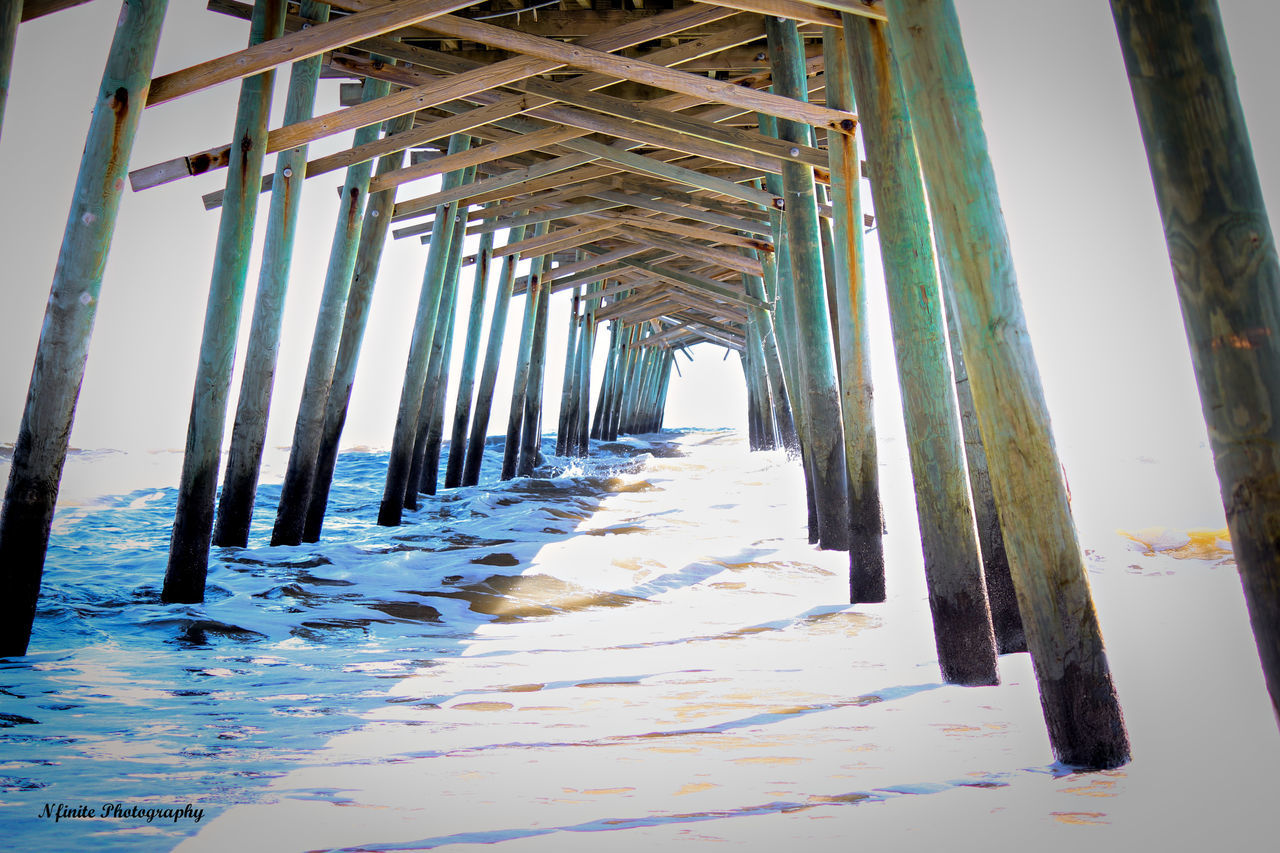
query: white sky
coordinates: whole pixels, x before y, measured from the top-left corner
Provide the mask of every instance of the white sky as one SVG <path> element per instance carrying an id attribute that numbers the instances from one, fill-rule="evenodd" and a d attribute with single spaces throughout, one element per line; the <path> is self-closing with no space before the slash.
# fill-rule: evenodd
<path id="1" fill-rule="evenodd" d="M 1182 325 L 1129 91 L 1107 3 L 958 1 L 964 36 L 975 76 L 1031 332 L 1064 461 L 1076 489 L 1078 471 L 1106 473 L 1110 460 L 1175 459 L 1185 470 L 1185 489 L 1202 496 L 1214 487 Z M 101 296 L 101 304 L 72 440 L 74 446 L 153 450 L 183 447 L 218 215 L 204 212 L 198 196 L 222 186 L 225 171 L 125 196 Z M 21 26 L 0 149 L 0 186 L 7 188 L 0 218 L 0 255 L 5 257 L 0 337 L 0 442 L 15 437 L 91 107 L 119 5 L 113 0 L 99 1 Z M 383 259 L 344 446 L 389 444 L 426 252 L 415 239 L 389 243 Z M 341 175 L 334 173 L 308 183 L 293 268 L 268 444 L 289 445 L 329 248 Z M 1280 126 L 1267 85 L 1274 77 L 1272 35 L 1280 24 L 1280 5 L 1260 0 L 1222 0 L 1223 11 L 1264 189 L 1276 199 Z M 230 136 L 238 85 L 229 84 L 147 111 L 131 159 L 134 168 L 220 145 Z M 672 388 L 667 425 L 744 425 L 742 375 L 735 356 L 704 344 Z M 157 75 L 244 47 L 247 24 L 207 12 L 199 0 L 172 0 L 155 70 Z M 878 426 L 886 442 L 900 441 L 901 426 L 876 243 L 868 241 Z M 545 424 L 553 427 L 561 376 L 567 300 L 552 304 Z M 237 371 L 248 330 L 266 208 L 262 205 L 246 294 Z M 511 357 L 497 389 L 491 433 L 504 426 Z M 317 113 L 337 108 L 337 81 L 322 81 Z M 272 126 L 279 126 L 288 71 L 278 74 Z M 349 145 L 346 133 L 312 145 L 312 156 Z M 402 188 L 401 197 L 425 194 L 428 184 Z M 515 301 L 511 323 L 518 323 L 524 300 Z M 470 269 L 459 299 L 468 300 Z"/>

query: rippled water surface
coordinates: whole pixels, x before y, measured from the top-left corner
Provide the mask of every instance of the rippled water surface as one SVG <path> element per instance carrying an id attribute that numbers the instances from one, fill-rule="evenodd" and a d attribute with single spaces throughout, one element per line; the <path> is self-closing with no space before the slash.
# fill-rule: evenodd
<path id="1" fill-rule="evenodd" d="M 787 845 L 841 851 L 858 839 L 991 850 L 1033 832 L 1049 846 L 1129 844 L 1163 814 L 1170 850 L 1202 838 L 1260 839 L 1273 831 L 1274 761 L 1280 757 L 1227 543 L 1216 536 L 1145 530 L 1090 543 L 1090 573 L 1135 746 L 1135 764 L 1105 774 L 1076 774 L 1051 763 L 1027 656 L 1004 656 L 1000 688 L 956 688 L 939 683 L 912 519 L 898 511 L 907 492 L 886 483 L 888 535 L 891 598 L 885 605 L 847 606 L 847 555 L 816 551 L 805 540 L 800 473 L 779 453 L 748 454 L 733 433 L 693 431 L 595 445 L 589 461 L 549 458 L 538 478 L 499 483 L 487 467 L 483 485 L 429 496 L 399 529 L 376 526 L 386 454 L 353 451 L 342 456 L 321 544 L 214 550 L 204 605 L 159 604 L 175 490 L 150 488 L 59 509 L 30 656 L 0 662 L 0 820 L 6 838 L 23 850 L 417 850 L 499 844 L 512 850 L 645 850 L 672 844 L 764 851 Z M 279 488 L 261 488 L 251 543 L 267 541 Z M 57 818 L 56 805 L 99 813 Z M 104 803 L 126 813 L 102 818 Z"/>

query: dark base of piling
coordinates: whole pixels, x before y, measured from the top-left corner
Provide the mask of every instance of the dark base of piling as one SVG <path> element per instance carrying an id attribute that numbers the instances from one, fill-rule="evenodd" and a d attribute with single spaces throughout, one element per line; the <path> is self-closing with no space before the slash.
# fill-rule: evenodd
<path id="1" fill-rule="evenodd" d="M 1007 558 L 1002 545 L 990 559 L 984 559 L 984 573 L 991 616 L 999 654 L 1026 652 L 1028 648 L 1025 633 Z"/>
<path id="2" fill-rule="evenodd" d="M 991 686 L 999 683 L 995 641 L 985 602 L 979 590 L 974 596 L 967 593 L 951 596 L 944 600 L 931 597 L 929 603 L 935 629 L 935 644 L 939 657 L 939 665 L 944 679 L 947 683 L 968 686 Z M 974 565 L 974 578 L 980 585 Z"/>
<path id="3" fill-rule="evenodd" d="M 0 530 L 0 586 L 5 592 L 0 598 L 0 657 L 19 657 L 27 653 L 39 595 L 52 514 L 43 508 L 43 502 L 28 503 L 13 500 L 15 488 L 11 482 L 10 497 L 4 508 L 3 526 Z M 55 498 L 47 504 L 52 508 Z"/>
<path id="4" fill-rule="evenodd" d="M 248 482 L 237 478 L 234 483 L 230 482 L 225 483 L 220 497 L 213 535 L 213 545 L 221 547 L 243 547 L 247 546 L 252 517 L 253 500 L 257 482 Z"/>
<path id="5" fill-rule="evenodd" d="M 1109 674 L 1106 670 L 1090 673 L 1075 664 L 1068 664 L 1057 681 L 1040 680 L 1041 701 L 1054 754 L 1059 762 L 1080 770 L 1105 770 L 1120 767 L 1130 761 L 1130 747 L 1123 719 Z"/>

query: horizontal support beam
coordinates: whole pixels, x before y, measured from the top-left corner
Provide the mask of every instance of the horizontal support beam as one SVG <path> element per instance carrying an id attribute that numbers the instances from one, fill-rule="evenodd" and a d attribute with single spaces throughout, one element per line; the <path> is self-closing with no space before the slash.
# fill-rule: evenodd
<path id="1" fill-rule="evenodd" d="M 501 47 L 544 60 L 644 83 L 706 100 L 728 104 L 846 134 L 855 133 L 857 115 L 680 71 L 640 60 L 618 56 L 578 44 L 566 44 L 451 15 L 443 15 L 423 22 L 421 27 L 446 35 Z"/>
<path id="2" fill-rule="evenodd" d="M 284 64 L 308 58 L 356 41 L 394 31 L 429 18 L 468 7 L 474 0 L 401 0 L 395 3 L 322 23 L 177 71 L 154 78 L 148 91 L 147 106 L 152 107 L 218 84 L 255 75 Z"/>

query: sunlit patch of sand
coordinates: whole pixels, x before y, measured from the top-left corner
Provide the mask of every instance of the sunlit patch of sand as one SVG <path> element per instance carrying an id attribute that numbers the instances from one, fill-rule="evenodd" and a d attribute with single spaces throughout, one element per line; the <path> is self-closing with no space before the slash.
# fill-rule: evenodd
<path id="1" fill-rule="evenodd" d="M 1055 812 L 1051 813 L 1057 822 L 1064 824 L 1095 826 L 1108 824 L 1106 813 L 1098 812 Z"/>
<path id="2" fill-rule="evenodd" d="M 542 616 L 594 607 L 621 607 L 642 600 L 634 596 L 588 590 L 566 581 L 544 574 L 492 575 L 481 581 L 446 591 L 423 591 L 416 593 L 425 596 L 462 599 L 467 602 L 472 611 L 497 617 L 500 622 Z"/>
<path id="3" fill-rule="evenodd" d="M 702 751 L 694 747 L 647 746 L 645 751 L 669 754 L 694 754 Z"/>
<path id="4" fill-rule="evenodd" d="M 1064 793 L 1068 793 L 1080 796 L 1099 797 L 1116 797 L 1120 792 L 1117 787 L 1118 778 L 1106 778 L 1113 773 L 1107 773 L 1095 775 L 1085 780 L 1085 784 L 1060 789 Z M 1123 779 L 1124 773 L 1114 774 Z"/>
<path id="5" fill-rule="evenodd" d="M 1159 555 L 1180 559 L 1221 560 L 1234 557 L 1229 532 L 1226 528 L 1216 529 L 1191 529 L 1183 531 L 1161 527 L 1151 527 L 1132 532 L 1121 530 L 1117 532 L 1134 543 L 1133 547 L 1147 557 Z"/>
<path id="6" fill-rule="evenodd" d="M 932 725 L 948 736 L 955 737 L 985 737 L 1003 734 L 1007 728 L 1005 724 L 989 723 L 978 726 L 959 724 L 936 723 Z"/>
<path id="7" fill-rule="evenodd" d="M 714 783 L 686 783 L 680 789 L 675 792 L 675 796 L 679 796 L 702 792 L 717 787 Z"/>
<path id="8" fill-rule="evenodd" d="M 504 702 L 485 701 L 477 702 L 461 703 L 449 706 L 450 709 L 475 711 L 497 711 L 510 710 L 514 708 L 512 704 Z"/>

